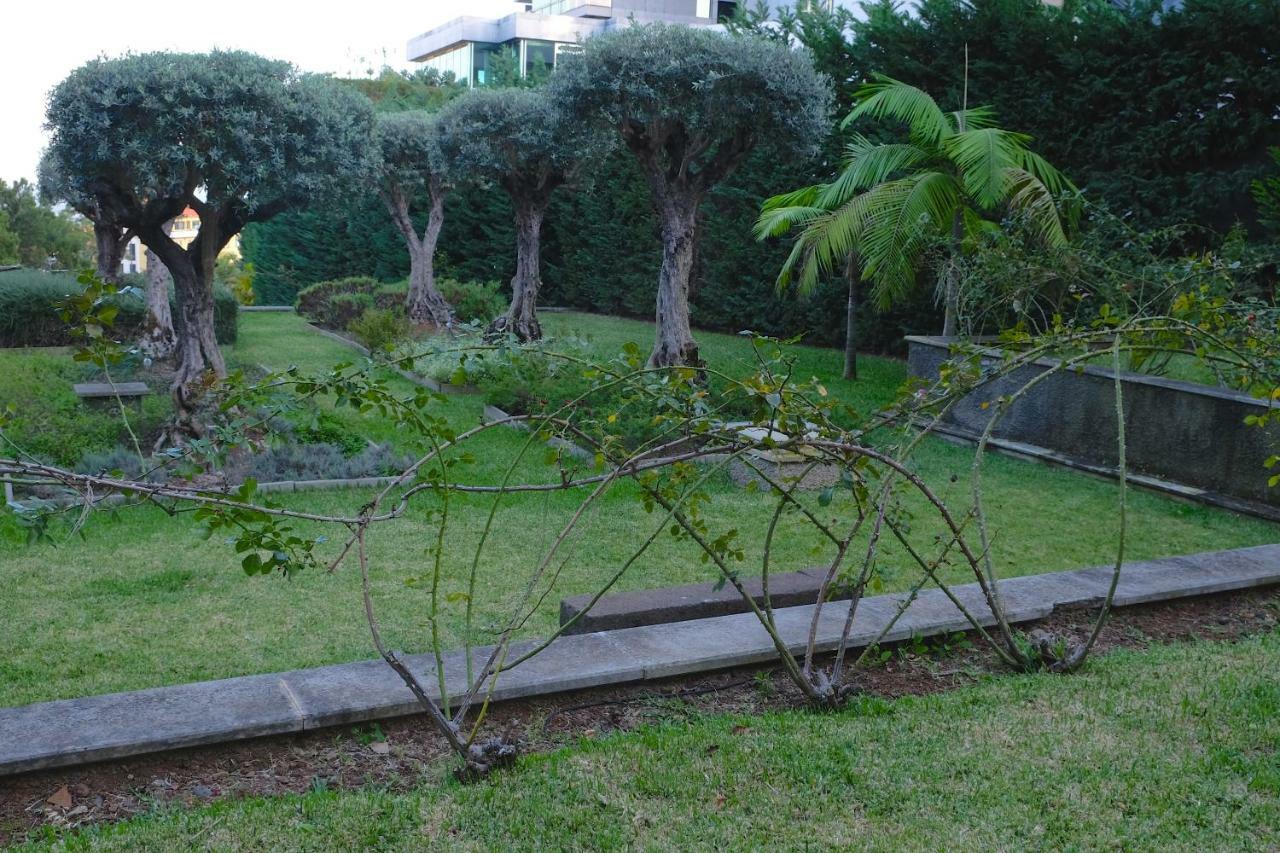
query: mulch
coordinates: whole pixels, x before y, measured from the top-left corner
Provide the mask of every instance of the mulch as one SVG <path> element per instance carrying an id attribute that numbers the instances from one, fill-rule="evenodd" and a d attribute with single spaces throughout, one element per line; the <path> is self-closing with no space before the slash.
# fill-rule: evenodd
<path id="1" fill-rule="evenodd" d="M 295 793 L 316 789 L 343 790 L 372 785 L 394 791 L 443 782 L 455 764 L 424 716 L 411 717 L 185 750 L 0 779 L 0 843 L 16 843 L 41 826 L 63 829 L 127 819 L 163 805 L 192 806 L 228 798 Z M 800 694 L 777 667 L 759 666 L 613 688 L 594 689 L 496 705 L 485 723 L 486 731 L 517 742 L 524 753 L 552 750 L 571 740 L 706 713 L 754 714 L 804 705 Z M 1226 641 L 1274 629 L 1280 622 L 1280 590 L 1274 587 L 1116 610 L 1100 637 L 1095 653 L 1199 638 Z M 886 698 L 934 693 L 961 687 L 986 674 L 1003 671 L 998 658 L 972 633 L 896 646 L 885 661 L 856 674 L 859 691 Z M 1023 630 L 1037 629 L 1082 640 L 1091 628 L 1094 610 L 1064 610 Z"/>

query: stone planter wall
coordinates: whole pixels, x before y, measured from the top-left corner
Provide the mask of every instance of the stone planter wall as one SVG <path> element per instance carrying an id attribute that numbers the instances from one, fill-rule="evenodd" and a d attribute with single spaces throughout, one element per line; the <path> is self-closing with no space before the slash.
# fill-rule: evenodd
<path id="1" fill-rule="evenodd" d="M 1280 429 L 1273 425 L 1264 429 L 1244 424 L 1245 416 L 1267 412 L 1267 403 L 1235 391 L 1171 379 L 1128 373 L 1122 374 L 1127 460 L 1131 472 L 1193 488 L 1184 493 L 1194 498 L 1196 490 L 1280 508 L 1280 489 L 1268 487 L 1268 478 L 1275 472 L 1264 468 L 1265 459 L 1280 451 Z M 1063 371 L 1047 379 L 1011 406 L 993 433 L 997 439 L 1033 446 L 1088 466 L 1114 469 L 1118 461 L 1113 372 L 1105 368 L 1089 366 Z M 952 435 L 975 439 L 982 434 L 995 411 L 995 399 L 1013 392 L 1057 362 L 1045 358 L 985 384 L 954 407 L 943 424 Z M 939 366 L 950 357 L 947 339 L 909 335 L 909 361 L 912 374 L 930 381 L 937 378 Z"/>

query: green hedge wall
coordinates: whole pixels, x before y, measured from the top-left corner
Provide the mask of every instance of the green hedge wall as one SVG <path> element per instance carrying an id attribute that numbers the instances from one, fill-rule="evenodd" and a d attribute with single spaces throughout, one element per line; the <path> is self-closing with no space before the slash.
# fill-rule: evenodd
<path id="1" fill-rule="evenodd" d="M 73 274 L 24 269 L 0 272 L 0 347 L 64 346 L 74 342 L 56 311 L 56 304 L 70 294 L 83 289 Z M 230 292 L 223 287 L 214 287 L 215 333 L 219 343 L 230 344 L 237 340 L 239 305 Z M 119 295 L 113 298 L 120 310 L 115 322 L 116 333 L 127 340 L 141 325 L 145 315 L 145 303 L 139 296 Z"/>

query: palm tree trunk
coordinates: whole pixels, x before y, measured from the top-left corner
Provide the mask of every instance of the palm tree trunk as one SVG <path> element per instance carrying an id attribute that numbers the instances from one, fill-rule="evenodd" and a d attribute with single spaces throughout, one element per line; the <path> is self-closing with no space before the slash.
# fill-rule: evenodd
<path id="1" fill-rule="evenodd" d="M 857 261 L 855 253 L 849 253 L 846 262 L 846 275 L 848 286 L 846 309 L 846 332 L 843 377 L 847 379 L 857 380 L 857 353 L 856 320 L 858 287 L 860 282 L 860 275 L 857 268 Z"/>
<path id="2" fill-rule="evenodd" d="M 959 291 L 959 263 L 962 249 L 963 229 L 962 209 L 958 205 L 953 216 L 950 253 L 944 284 L 944 319 L 943 336 L 948 338 L 955 337 L 958 333 Z"/>

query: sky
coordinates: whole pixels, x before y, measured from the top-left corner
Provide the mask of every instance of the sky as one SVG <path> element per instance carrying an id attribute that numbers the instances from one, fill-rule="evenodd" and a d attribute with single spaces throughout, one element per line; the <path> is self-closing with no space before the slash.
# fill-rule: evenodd
<path id="1" fill-rule="evenodd" d="M 0 178 L 10 182 L 23 177 L 33 180 L 46 137 L 42 128 L 47 93 L 74 68 L 96 57 L 159 50 L 202 52 L 217 48 L 246 50 L 289 61 L 308 71 L 355 75 L 387 65 L 406 69 L 405 48 L 409 39 L 457 15 L 494 15 L 517 11 L 512 0 L 369 0 L 335 3 L 331 12 L 323 2 L 301 3 L 284 0 L 222 0 L 213 7 L 150 2 L 105 3 L 100 0 L 62 0 L 56 3 L 14 2 L 5 10 L 4 43 L 0 53 Z"/>

